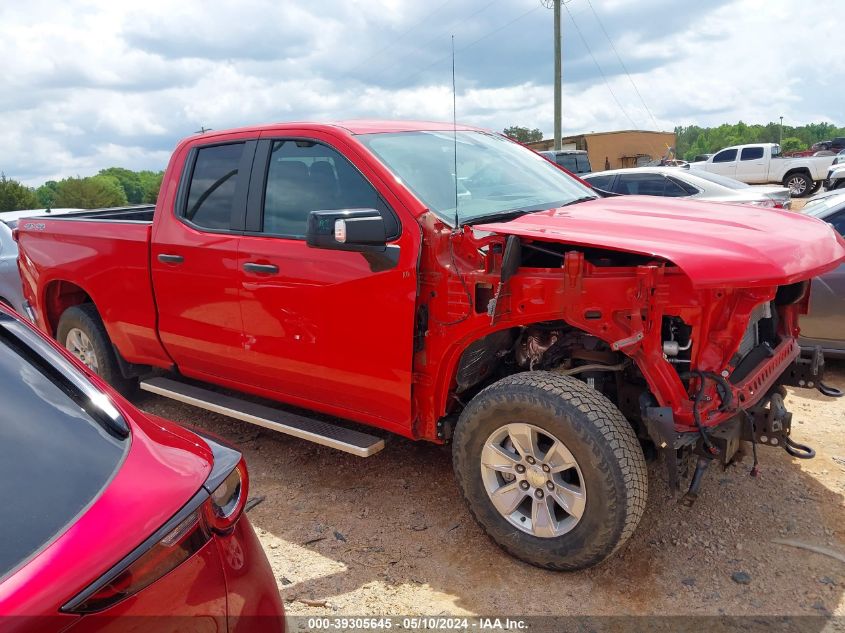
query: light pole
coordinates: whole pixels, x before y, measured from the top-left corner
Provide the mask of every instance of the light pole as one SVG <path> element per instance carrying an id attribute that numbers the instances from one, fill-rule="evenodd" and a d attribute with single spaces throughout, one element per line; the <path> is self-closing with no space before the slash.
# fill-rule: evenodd
<path id="1" fill-rule="evenodd" d="M 783 115 L 778 118 L 780 119 L 779 134 L 779 145 L 782 145 L 783 122 Z"/>

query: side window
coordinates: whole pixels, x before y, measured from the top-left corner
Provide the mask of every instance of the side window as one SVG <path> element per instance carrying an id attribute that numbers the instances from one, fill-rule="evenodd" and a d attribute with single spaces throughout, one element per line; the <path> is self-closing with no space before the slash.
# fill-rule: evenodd
<path id="1" fill-rule="evenodd" d="M 728 162 L 732 162 L 736 160 L 737 153 L 737 149 L 728 149 L 720 152 L 715 155 L 712 162 L 717 163 Z"/>
<path id="2" fill-rule="evenodd" d="M 288 237 L 304 238 L 309 214 L 317 210 L 358 209 L 366 208 L 379 210 L 385 219 L 389 236 L 398 236 L 399 230 L 398 221 L 382 200 L 375 189 L 351 163 L 334 149 L 316 142 L 300 140 L 279 140 L 273 142 L 268 170 L 263 212 L 263 232 Z"/>
<path id="3" fill-rule="evenodd" d="M 194 224 L 204 228 L 225 230 L 230 228 L 239 165 L 244 148 L 244 142 L 226 145 L 213 146 L 199 149 L 190 182 L 187 202 L 183 217 Z"/>
<path id="4" fill-rule="evenodd" d="M 845 237 L 845 212 L 840 212 L 829 219 L 828 221 L 839 234 Z"/>
<path id="5" fill-rule="evenodd" d="M 631 195 L 640 195 L 663 196 L 666 184 L 666 180 L 661 174 L 620 174 L 618 183 L 615 189 L 619 193 Z"/>
<path id="6" fill-rule="evenodd" d="M 666 177 L 664 196 L 671 197 L 684 197 L 696 194 L 698 191 L 695 187 L 671 177 Z"/>
<path id="7" fill-rule="evenodd" d="M 609 191 L 613 181 L 614 175 L 597 175 L 599 176 L 590 177 L 588 180 L 589 184 L 598 189 L 605 191 Z"/>
<path id="8" fill-rule="evenodd" d="M 740 161 L 752 160 L 757 160 L 763 158 L 764 150 L 762 147 L 751 147 L 747 148 L 743 148 L 741 152 Z"/>

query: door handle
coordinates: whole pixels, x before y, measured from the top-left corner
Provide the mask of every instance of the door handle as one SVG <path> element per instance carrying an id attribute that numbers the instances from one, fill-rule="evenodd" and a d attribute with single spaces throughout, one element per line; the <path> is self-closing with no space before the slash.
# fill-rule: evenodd
<path id="1" fill-rule="evenodd" d="M 277 274 L 279 270 L 278 266 L 271 264 L 260 264 L 253 262 L 248 262 L 243 265 L 244 271 L 260 274 Z"/>
<path id="2" fill-rule="evenodd" d="M 160 254 L 156 257 L 161 263 L 172 264 L 180 264 L 184 262 L 184 257 L 180 255 L 172 254 Z"/>

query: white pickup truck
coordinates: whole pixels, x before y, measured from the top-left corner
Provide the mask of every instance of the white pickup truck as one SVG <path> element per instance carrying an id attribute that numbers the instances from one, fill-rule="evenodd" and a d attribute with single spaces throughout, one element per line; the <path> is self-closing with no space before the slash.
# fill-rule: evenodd
<path id="1" fill-rule="evenodd" d="M 710 157 L 707 161 L 693 162 L 689 164 L 691 169 L 700 169 L 730 177 L 749 184 L 768 183 L 779 183 L 789 188 L 793 197 L 808 196 L 819 188 L 826 177 L 828 169 L 834 160 L 834 156 L 794 158 L 785 158 L 781 156 L 781 147 L 773 142 L 732 146 L 721 150 Z"/>

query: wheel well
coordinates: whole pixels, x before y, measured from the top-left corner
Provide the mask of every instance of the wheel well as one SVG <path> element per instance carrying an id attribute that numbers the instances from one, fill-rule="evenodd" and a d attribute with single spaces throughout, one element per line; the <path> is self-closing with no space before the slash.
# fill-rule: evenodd
<path id="1" fill-rule="evenodd" d="M 73 306 L 93 302 L 89 294 L 77 285 L 67 281 L 58 280 L 49 283 L 45 290 L 44 299 L 44 315 L 48 331 L 55 337 L 59 320 L 64 311 Z"/>
<path id="2" fill-rule="evenodd" d="M 812 177 L 809 170 L 805 167 L 801 168 L 796 168 L 788 171 L 784 176 L 784 180 L 791 176 L 796 174 L 800 174 L 807 175 L 812 181 Z"/>

